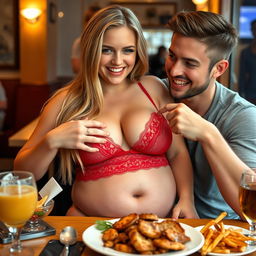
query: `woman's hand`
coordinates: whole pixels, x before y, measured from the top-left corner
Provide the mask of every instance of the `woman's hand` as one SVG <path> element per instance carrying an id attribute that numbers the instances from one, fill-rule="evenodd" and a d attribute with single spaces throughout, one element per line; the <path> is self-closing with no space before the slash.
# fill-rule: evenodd
<path id="1" fill-rule="evenodd" d="M 106 125 L 99 121 L 84 119 L 86 120 L 80 120 L 70 121 L 62 124 L 48 132 L 47 139 L 51 148 L 61 148 L 74 149 L 78 149 L 90 152 L 95 152 L 99 149 L 88 146 L 87 143 L 106 143 L 106 139 L 103 137 L 109 136 L 109 132 L 105 131 Z"/>
<path id="2" fill-rule="evenodd" d="M 194 205 L 191 200 L 179 200 L 177 204 L 174 207 L 172 211 L 172 218 L 176 219 L 181 218 L 190 218 L 195 219 L 199 218 L 198 214 L 197 213 Z"/>

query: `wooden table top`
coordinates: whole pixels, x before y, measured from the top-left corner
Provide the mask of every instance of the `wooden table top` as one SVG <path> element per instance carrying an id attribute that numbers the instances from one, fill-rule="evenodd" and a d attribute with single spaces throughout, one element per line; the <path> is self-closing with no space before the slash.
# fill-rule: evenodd
<path id="1" fill-rule="evenodd" d="M 9 146 L 12 147 L 22 147 L 27 141 L 30 137 L 34 130 L 37 125 L 39 118 L 37 118 L 35 119 L 21 129 L 11 136 L 9 137 L 8 142 Z"/>
<path id="2" fill-rule="evenodd" d="M 24 241 L 21 242 L 25 246 L 33 248 L 35 256 L 39 255 L 42 250 L 50 239 L 58 239 L 61 230 L 66 226 L 72 226 L 77 229 L 78 235 L 78 240 L 82 242 L 82 235 L 85 229 L 90 226 L 94 224 L 96 220 L 105 219 L 107 218 L 93 217 L 87 217 L 65 216 L 47 216 L 44 220 L 49 224 L 57 230 L 55 235 Z M 180 219 L 179 221 L 186 224 L 194 227 L 206 224 L 210 220 L 204 219 Z M 224 223 L 228 225 L 233 225 L 245 228 L 248 228 L 248 223 L 236 220 L 224 220 Z M 84 256 L 96 256 L 101 254 L 95 252 L 90 249 L 86 246 L 82 254 Z M 0 256 L 1 254 L 1 250 L 10 245 L 4 245 L 0 244 Z M 256 256 L 256 252 L 247 255 Z M 197 252 L 198 253 L 191 254 L 199 256 L 201 254 Z"/>

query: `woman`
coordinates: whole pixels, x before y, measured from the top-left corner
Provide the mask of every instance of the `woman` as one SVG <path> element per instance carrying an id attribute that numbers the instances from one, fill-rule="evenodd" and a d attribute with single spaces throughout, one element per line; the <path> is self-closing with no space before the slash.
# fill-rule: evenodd
<path id="1" fill-rule="evenodd" d="M 96 13 L 86 26 L 83 32 L 81 40 L 82 58 L 81 69 L 77 77 L 66 87 L 58 91 L 48 102 L 43 110 L 37 127 L 31 137 L 18 154 L 15 160 L 15 168 L 29 170 L 39 179 L 44 175 L 55 156 L 60 150 L 61 162 L 61 175 L 63 180 L 71 182 L 73 161 L 77 164 L 75 181 L 72 190 L 73 205 L 68 211 L 67 215 L 87 215 L 117 217 L 126 215 L 132 212 L 142 213 L 152 212 L 162 217 L 168 216 L 172 212 L 172 217 L 196 217 L 193 201 L 193 182 L 191 162 L 182 139 L 178 135 L 173 135 L 166 120 L 163 115 L 157 113 L 158 109 L 170 101 L 169 94 L 159 79 L 152 76 L 143 76 L 146 71 L 148 62 L 146 44 L 140 24 L 135 15 L 129 9 L 115 5 L 104 8 Z M 178 204 L 173 208 L 176 192 L 176 183 L 179 197 Z"/>

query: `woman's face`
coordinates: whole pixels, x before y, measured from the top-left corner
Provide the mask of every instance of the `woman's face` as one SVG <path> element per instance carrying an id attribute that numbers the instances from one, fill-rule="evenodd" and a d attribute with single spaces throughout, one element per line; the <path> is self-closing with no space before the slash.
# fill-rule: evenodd
<path id="1" fill-rule="evenodd" d="M 104 84 L 111 85 L 117 85 L 122 83 L 127 77 L 133 69 L 135 64 L 137 51 L 136 46 L 136 37 L 134 31 L 125 26 L 121 26 L 123 27 L 112 28 L 106 31 L 103 38 L 102 54 L 101 55 L 99 69 L 99 75 Z"/>

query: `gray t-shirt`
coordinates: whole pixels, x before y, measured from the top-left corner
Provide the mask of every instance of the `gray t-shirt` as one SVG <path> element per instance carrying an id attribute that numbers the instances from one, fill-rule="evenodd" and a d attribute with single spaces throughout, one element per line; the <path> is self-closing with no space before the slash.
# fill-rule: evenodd
<path id="1" fill-rule="evenodd" d="M 217 127 L 224 138 L 232 149 L 241 160 L 251 167 L 256 167 L 256 106 L 250 103 L 241 97 L 235 92 L 216 82 L 216 92 L 212 103 L 208 111 L 203 117 Z M 225 201 L 222 196 L 218 188 L 215 178 L 212 174 L 211 169 L 207 161 L 200 143 L 190 140 L 186 140 L 187 145 L 194 169 L 194 182 L 195 204 L 200 218 L 216 218 L 222 211 L 226 211 L 228 214 L 227 218 L 234 219 L 239 217 Z M 169 80 L 164 80 L 165 84 L 167 84 Z"/>

